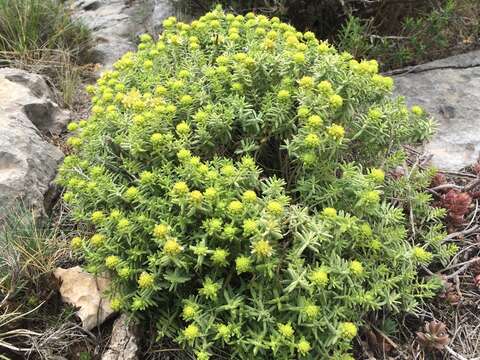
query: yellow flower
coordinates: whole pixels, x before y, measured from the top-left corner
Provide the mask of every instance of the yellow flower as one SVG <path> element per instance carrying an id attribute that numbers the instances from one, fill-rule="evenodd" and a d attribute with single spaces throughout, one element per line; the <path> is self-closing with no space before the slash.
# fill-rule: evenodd
<path id="1" fill-rule="evenodd" d="M 418 116 L 422 116 L 424 114 L 424 110 L 419 106 L 417 105 L 413 105 L 411 109 L 412 113 Z"/>
<path id="2" fill-rule="evenodd" d="M 159 224 L 154 226 L 153 235 L 158 238 L 162 238 L 168 234 L 169 230 L 168 226 L 164 224 Z"/>
<path id="3" fill-rule="evenodd" d="M 190 193 L 190 198 L 195 205 L 200 205 L 203 199 L 203 196 L 201 192 L 197 190 L 195 190 Z"/>
<path id="4" fill-rule="evenodd" d="M 144 171 L 140 173 L 139 178 L 141 184 L 149 184 L 153 182 L 155 177 L 153 173 L 149 171 Z"/>
<path id="5" fill-rule="evenodd" d="M 388 91 L 391 91 L 394 83 L 392 78 L 390 77 L 386 77 L 376 74 L 375 73 L 372 77 L 372 80 L 375 85 L 380 88 L 382 88 Z"/>
<path id="6" fill-rule="evenodd" d="M 200 331 L 198 327 L 194 324 L 190 324 L 183 330 L 183 334 L 187 340 L 191 341 L 196 339 L 196 338 L 200 336 Z"/>
<path id="7" fill-rule="evenodd" d="M 184 69 L 182 70 L 180 70 L 178 74 L 178 77 L 184 79 L 189 77 L 190 76 L 190 72 L 188 70 Z"/>
<path id="8" fill-rule="evenodd" d="M 74 237 L 73 239 L 72 237 L 70 244 L 73 249 L 79 249 L 83 246 L 83 242 L 82 238 L 78 237 Z"/>
<path id="9" fill-rule="evenodd" d="M 79 126 L 78 123 L 72 122 L 68 124 L 67 129 L 68 131 L 72 132 L 77 130 Z"/>
<path id="10" fill-rule="evenodd" d="M 271 200 L 273 201 L 269 201 L 266 208 L 267 212 L 273 215 L 280 216 L 278 215 L 282 215 L 283 211 L 283 207 L 282 204 L 277 201 Z"/>
<path id="11" fill-rule="evenodd" d="M 367 237 L 371 237 L 373 234 L 373 232 L 369 224 L 367 223 L 365 223 L 360 226 L 360 230 L 362 234 L 363 235 Z"/>
<path id="12" fill-rule="evenodd" d="M 431 253 L 420 247 L 415 246 L 413 249 L 413 254 L 414 258 L 418 260 L 421 263 L 426 264 L 430 263 L 433 257 L 432 253 Z"/>
<path id="13" fill-rule="evenodd" d="M 233 82 L 231 86 L 233 91 L 239 92 L 243 91 L 243 86 L 242 84 L 238 82 Z"/>
<path id="14" fill-rule="evenodd" d="M 181 96 L 180 100 L 179 100 L 181 104 L 187 106 L 192 104 L 193 102 L 193 98 L 189 95 L 185 95 Z"/>
<path id="15" fill-rule="evenodd" d="M 337 140 L 339 140 L 343 138 L 345 134 L 345 130 L 342 125 L 332 124 L 329 128 L 328 126 L 327 132 L 328 134 Z"/>
<path id="16" fill-rule="evenodd" d="M 238 274 L 241 274 L 250 270 L 251 266 L 251 259 L 248 257 L 244 256 L 240 256 L 235 260 L 236 266 L 236 270 Z"/>
<path id="17" fill-rule="evenodd" d="M 349 267 L 351 272 L 355 275 L 359 275 L 363 273 L 363 267 L 362 263 L 356 260 L 354 260 L 350 263 Z"/>
<path id="18" fill-rule="evenodd" d="M 102 245 L 105 239 L 105 236 L 101 234 L 95 234 L 91 237 L 90 242 L 92 245 L 97 247 Z"/>
<path id="19" fill-rule="evenodd" d="M 311 166 L 314 165 L 317 161 L 317 156 L 316 154 L 312 152 L 307 152 L 309 153 L 305 153 L 302 155 L 302 159 L 303 163 L 307 166 Z"/>
<path id="20" fill-rule="evenodd" d="M 129 220 L 125 218 L 121 219 L 120 219 L 117 224 L 117 230 L 121 233 L 128 233 L 130 230 L 130 225 L 131 225 Z"/>
<path id="21" fill-rule="evenodd" d="M 228 56 L 225 55 L 221 55 L 217 57 L 216 62 L 220 65 L 226 65 L 228 64 L 230 60 Z M 234 29 L 230 29 L 231 32 Z M 238 28 L 237 31 L 238 33 Z"/>
<path id="22" fill-rule="evenodd" d="M 182 181 L 178 181 L 180 182 L 175 183 L 173 187 L 173 192 L 180 195 L 188 193 L 189 191 L 188 185 L 184 182 Z"/>
<path id="23" fill-rule="evenodd" d="M 243 205 L 240 201 L 236 200 L 232 201 L 231 201 L 228 206 L 228 211 L 232 214 L 240 214 L 243 210 Z"/>
<path id="24" fill-rule="evenodd" d="M 246 235 L 250 235 L 254 234 L 257 230 L 257 222 L 253 219 L 246 219 L 245 221 L 244 219 L 243 226 L 244 234 Z"/>
<path id="25" fill-rule="evenodd" d="M 219 324 L 217 327 L 217 332 L 219 336 L 225 339 L 228 339 L 232 334 L 231 327 L 228 325 L 223 324 Z"/>
<path id="26" fill-rule="evenodd" d="M 379 191 L 375 190 L 371 190 L 373 191 L 369 191 L 365 192 L 362 196 L 362 199 L 368 204 L 373 204 L 371 205 L 377 204 L 380 200 L 380 195 Z"/>
<path id="27" fill-rule="evenodd" d="M 314 81 L 313 77 L 307 76 L 303 76 L 298 82 L 300 87 L 306 88 L 309 89 L 314 87 Z"/>
<path id="28" fill-rule="evenodd" d="M 146 34 L 141 34 L 139 37 L 140 41 L 143 42 L 151 42 L 152 40 L 152 39 L 151 35 L 144 33 Z"/>
<path id="29" fill-rule="evenodd" d="M 286 100 L 290 98 L 290 92 L 287 90 L 280 90 L 277 95 L 277 97 L 281 100 Z"/>
<path id="30" fill-rule="evenodd" d="M 153 144 L 159 144 L 161 143 L 163 139 L 163 135 L 159 133 L 155 133 L 151 135 L 150 139 Z"/>
<path id="31" fill-rule="evenodd" d="M 286 338 L 292 338 L 294 335 L 294 330 L 290 323 L 286 323 L 288 324 L 279 324 L 278 326 L 278 330 L 281 335 Z"/>
<path id="32" fill-rule="evenodd" d="M 154 66 L 153 61 L 149 60 L 145 60 L 147 61 L 144 61 L 143 66 L 144 69 L 149 70 Z"/>
<path id="33" fill-rule="evenodd" d="M 190 133 L 190 126 L 185 122 L 179 122 L 181 123 L 177 124 L 176 129 L 177 133 L 181 135 L 186 135 Z"/>
<path id="34" fill-rule="evenodd" d="M 272 247 L 267 240 L 258 240 L 260 241 L 256 241 L 253 245 L 252 253 L 257 255 L 261 257 L 270 257 L 272 254 L 273 249 Z"/>
<path id="35" fill-rule="evenodd" d="M 331 93 L 333 90 L 332 83 L 327 80 L 322 80 L 317 86 L 317 87 L 322 93 L 327 94 Z"/>
<path id="36" fill-rule="evenodd" d="M 307 147 L 313 148 L 318 147 L 321 143 L 319 136 L 313 133 L 310 133 L 305 137 L 304 142 Z"/>
<path id="37" fill-rule="evenodd" d="M 255 160 L 252 157 L 248 156 L 243 156 L 242 159 L 242 166 L 250 170 L 252 170 L 256 168 Z"/>
<path id="38" fill-rule="evenodd" d="M 81 146 L 83 142 L 80 138 L 72 136 L 73 137 L 68 138 L 67 140 L 67 144 L 75 148 Z"/>
<path id="39" fill-rule="evenodd" d="M 257 196 L 255 192 L 251 190 L 248 190 L 244 192 L 242 198 L 245 202 L 250 203 L 255 202 L 257 198 Z"/>
<path id="40" fill-rule="evenodd" d="M 263 47 L 268 50 L 270 50 L 274 48 L 275 46 L 275 42 L 273 40 L 269 39 L 265 39 L 263 43 Z"/>
<path id="41" fill-rule="evenodd" d="M 383 170 L 375 168 L 370 170 L 370 174 L 369 175 L 375 182 L 379 183 L 383 183 L 385 178 L 385 174 Z"/>
<path id="42" fill-rule="evenodd" d="M 120 260 L 117 256 L 111 255 L 112 256 L 108 256 L 105 260 L 105 264 L 107 268 L 112 269 L 113 269 L 119 264 Z"/>
<path id="43" fill-rule="evenodd" d="M 205 278 L 207 279 L 203 282 L 203 286 L 199 291 L 200 295 L 204 296 L 209 299 L 213 300 L 217 299 L 218 294 L 217 294 L 220 288 L 220 284 L 214 282 L 209 278 Z"/>
<path id="44" fill-rule="evenodd" d="M 183 307 L 182 316 L 185 320 L 189 320 L 193 319 L 196 315 L 197 314 L 197 310 L 195 306 L 191 305 L 186 305 Z"/>
<path id="45" fill-rule="evenodd" d="M 221 168 L 221 172 L 224 176 L 229 177 L 235 176 L 236 172 L 236 170 L 234 166 L 232 165 L 226 165 Z"/>
<path id="46" fill-rule="evenodd" d="M 212 262 L 216 265 L 224 266 L 228 264 L 227 259 L 229 253 L 227 250 L 219 248 L 218 248 L 214 250 L 211 256 Z"/>
<path id="47" fill-rule="evenodd" d="M 96 211 L 92 213 L 91 218 L 91 219 L 94 224 L 100 224 L 105 218 L 105 216 L 103 212 L 101 211 Z"/>
<path id="48" fill-rule="evenodd" d="M 163 86 L 162 85 L 158 85 L 155 89 L 155 94 L 158 95 L 165 95 L 167 93 L 167 89 Z"/>
<path id="49" fill-rule="evenodd" d="M 339 325 L 339 331 L 342 338 L 349 340 L 353 339 L 357 334 L 358 330 L 355 324 L 351 322 L 344 322 Z"/>
<path id="50" fill-rule="evenodd" d="M 152 287 L 154 283 L 154 279 L 153 275 L 150 274 L 144 271 L 144 272 L 141 273 L 138 280 L 138 284 L 140 288 L 148 288 Z"/>
<path id="51" fill-rule="evenodd" d="M 138 188 L 132 186 L 127 189 L 124 194 L 125 199 L 131 201 L 135 200 L 139 196 L 139 192 Z"/>
<path id="52" fill-rule="evenodd" d="M 335 109 L 340 108 L 343 104 L 343 99 L 340 95 L 336 94 L 330 96 L 329 101 L 330 105 Z"/>
<path id="53" fill-rule="evenodd" d="M 209 201 L 214 200 L 217 194 L 217 190 L 211 186 L 204 191 L 204 195 L 207 200 Z"/>
<path id="54" fill-rule="evenodd" d="M 328 277 L 328 273 L 324 270 L 321 268 L 315 269 L 317 270 L 312 271 L 309 277 L 312 282 L 316 285 L 321 286 L 325 286 L 327 285 L 329 280 Z"/>
<path id="55" fill-rule="evenodd" d="M 316 305 L 312 304 L 306 304 L 303 308 L 302 310 L 305 315 L 309 318 L 311 319 L 317 317 L 320 312 L 320 308 Z"/>
<path id="56" fill-rule="evenodd" d="M 305 61 L 305 54 L 302 52 L 298 52 L 294 54 L 293 55 L 292 57 L 293 61 L 297 64 L 303 64 Z"/>
<path id="57" fill-rule="evenodd" d="M 308 118 L 307 123 L 310 127 L 316 128 L 320 127 L 323 123 L 323 122 L 320 116 L 316 115 L 313 115 Z"/>
<path id="58" fill-rule="evenodd" d="M 299 353 L 303 356 L 307 355 L 310 351 L 311 349 L 311 345 L 308 341 L 303 338 L 297 343 L 297 348 Z"/>
<path id="59" fill-rule="evenodd" d="M 176 239 L 170 239 L 166 241 L 163 248 L 164 251 L 167 255 L 174 256 L 180 253 L 183 249 L 183 247 L 178 243 Z"/>
<path id="60" fill-rule="evenodd" d="M 297 115 L 301 118 L 306 118 L 309 114 L 310 112 L 308 108 L 304 106 L 300 106 L 297 110 Z"/>
<path id="61" fill-rule="evenodd" d="M 123 303 L 121 299 L 119 298 L 113 298 L 110 302 L 110 306 L 113 311 L 118 311 L 122 309 Z"/>
<path id="62" fill-rule="evenodd" d="M 130 268 L 127 267 L 123 267 L 117 270 L 117 271 L 120 277 L 124 279 L 125 279 L 129 278 L 132 272 Z"/>
<path id="63" fill-rule="evenodd" d="M 177 153 L 177 157 L 181 162 L 188 160 L 191 156 L 191 152 L 189 150 L 185 149 L 180 149 Z"/>

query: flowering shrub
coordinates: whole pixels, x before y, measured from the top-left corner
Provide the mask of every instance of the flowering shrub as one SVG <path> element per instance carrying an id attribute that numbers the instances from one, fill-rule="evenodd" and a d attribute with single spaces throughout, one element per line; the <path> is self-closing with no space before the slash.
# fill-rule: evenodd
<path id="1" fill-rule="evenodd" d="M 278 19 L 252 15 L 235 16 L 218 9 L 187 25 L 169 17 L 164 23 L 165 30 L 157 42 L 143 34 L 137 53 L 128 53 L 89 90 L 94 97 L 91 119 L 70 124 L 69 129 L 77 133 L 68 142 L 77 152 L 67 157 L 57 180 L 68 188 L 63 197 L 78 220 L 90 224 L 91 234 L 73 240 L 71 245 L 83 255 L 90 273 L 110 272 L 114 281 L 110 290 L 112 308 L 132 313 L 140 318 L 156 319 L 159 337 L 172 337 L 203 360 L 223 349 L 239 359 L 307 359 L 350 359 L 349 350 L 366 313 L 383 308 L 393 312 L 414 310 L 420 300 L 433 294 L 438 282 L 424 280 L 416 274 L 418 266 L 446 260 L 456 249 L 443 244 L 442 210 L 429 207 L 430 196 L 422 192 L 432 174 L 413 168 L 403 175 L 385 176 L 406 160 L 400 145 L 429 137 L 432 126 L 422 108 L 406 109 L 403 100 L 391 98 L 392 79 L 378 75 L 376 61 L 356 61 L 348 54 L 340 53 L 308 32 L 303 34 Z"/>

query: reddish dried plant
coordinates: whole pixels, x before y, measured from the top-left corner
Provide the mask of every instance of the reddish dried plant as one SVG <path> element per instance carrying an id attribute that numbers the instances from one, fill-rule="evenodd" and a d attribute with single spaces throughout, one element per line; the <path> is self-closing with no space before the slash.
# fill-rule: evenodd
<path id="1" fill-rule="evenodd" d="M 447 183 L 446 176 L 442 173 L 436 173 L 434 177 L 432 178 L 431 185 L 432 187 L 436 187 Z"/>
<path id="2" fill-rule="evenodd" d="M 439 297 L 443 299 L 452 305 L 457 305 L 460 303 L 461 297 L 459 293 L 458 293 L 454 283 L 449 280 L 446 276 L 442 276 L 443 289 L 442 290 L 439 295 Z"/>
<path id="3" fill-rule="evenodd" d="M 476 162 L 472 167 L 473 171 L 478 175 L 480 175 L 480 162 Z"/>
<path id="4" fill-rule="evenodd" d="M 416 332 L 418 342 L 427 350 L 435 349 L 439 350 L 443 350 L 445 346 L 449 344 L 449 336 L 446 330 L 446 325 L 443 323 L 435 320 L 425 324 L 423 332 Z"/>
<path id="5" fill-rule="evenodd" d="M 479 287 L 480 289 L 480 274 L 477 274 L 474 278 L 474 282 L 475 286 Z"/>
<path id="6" fill-rule="evenodd" d="M 471 196 L 467 193 L 453 189 L 444 194 L 441 198 L 440 205 L 446 209 L 447 209 L 449 218 L 452 223 L 456 225 L 462 224 L 464 221 L 464 217 L 469 211 L 472 200 Z"/>
<path id="7" fill-rule="evenodd" d="M 368 344 L 371 350 L 375 351 L 377 353 L 384 354 L 390 352 L 393 348 L 393 347 L 386 339 L 386 338 L 379 333 L 373 330 L 369 330 L 365 332 L 365 333 Z"/>

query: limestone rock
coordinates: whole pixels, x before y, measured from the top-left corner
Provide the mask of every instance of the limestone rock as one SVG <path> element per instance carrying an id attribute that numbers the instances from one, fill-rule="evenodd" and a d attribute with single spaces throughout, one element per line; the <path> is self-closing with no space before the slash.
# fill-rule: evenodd
<path id="1" fill-rule="evenodd" d="M 425 150 L 433 155 L 432 163 L 440 169 L 449 170 L 458 170 L 471 164 L 479 159 L 480 147 L 480 50 L 469 53 L 455 56 L 411 68 L 405 73 L 395 77 L 396 94 L 405 96 L 409 105 L 417 104 L 425 108 L 435 119 L 438 125 L 437 133 L 430 143 L 426 144 Z"/>
<path id="2" fill-rule="evenodd" d="M 0 105 L 3 109 L 10 110 L 17 110 L 23 112 L 27 117 L 40 131 L 46 135 L 58 135 L 64 130 L 69 118 L 69 113 L 58 106 L 55 102 L 53 94 L 50 88 L 42 76 L 24 71 L 19 69 L 7 68 L 2 68 L 0 71 Z"/>
<path id="3" fill-rule="evenodd" d="M 68 117 L 53 101 L 51 92 L 44 80 L 41 76 L 17 69 L 3 68 L 0 72 L 0 220 L 4 217 L 8 209 L 20 200 L 26 208 L 33 208 L 39 214 L 45 213 L 45 209 L 50 204 L 44 203 L 45 197 L 51 198 L 51 183 L 55 176 L 57 167 L 63 158 L 63 153 L 47 141 L 46 134 L 57 133 L 64 127 Z"/>
<path id="4" fill-rule="evenodd" d="M 125 315 L 121 315 L 117 320 L 116 318 L 113 328 L 110 343 L 107 351 L 102 355 L 102 360 L 138 360 L 138 340 L 136 336 L 137 329 L 130 323 L 128 317 Z"/>
<path id="5" fill-rule="evenodd" d="M 101 324 L 114 313 L 110 306 L 110 302 L 102 296 L 104 292 L 110 284 L 110 280 L 105 277 L 96 277 L 86 272 L 81 267 L 77 266 L 69 269 L 57 268 L 54 272 L 54 276 L 61 281 L 60 293 L 63 301 L 72 305 L 78 308 L 77 315 L 81 320 L 83 328 L 90 330 Z"/>
<path id="6" fill-rule="evenodd" d="M 102 63 L 106 69 L 110 68 L 116 60 L 122 56 L 125 52 L 134 50 L 136 41 L 139 34 L 146 32 L 156 33 L 163 19 L 169 16 L 174 12 L 169 0 L 105 0 L 101 1 L 97 0 L 76 0 L 72 6 L 74 18 L 85 24 L 91 31 L 96 43 L 93 50 L 95 61 Z"/>

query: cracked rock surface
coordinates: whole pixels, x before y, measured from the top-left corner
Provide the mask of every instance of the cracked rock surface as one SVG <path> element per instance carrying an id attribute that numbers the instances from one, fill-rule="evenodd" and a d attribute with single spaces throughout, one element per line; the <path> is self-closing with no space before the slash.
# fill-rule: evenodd
<path id="1" fill-rule="evenodd" d="M 102 355 L 102 360 L 138 360 L 138 340 L 136 336 L 136 329 L 129 321 L 128 317 L 123 314 L 114 322 L 110 343 L 107 351 Z"/>
<path id="2" fill-rule="evenodd" d="M 7 68 L 2 68 L 0 72 L 0 220 L 5 217 L 8 209 L 20 201 L 25 207 L 34 209 L 38 215 L 43 215 L 50 205 L 48 200 L 54 197 L 54 189 L 51 185 L 56 173 L 57 166 L 63 160 L 63 153 L 47 141 L 46 136 L 59 133 L 64 127 L 68 119 L 68 113 L 60 109 L 53 99 L 53 95 L 42 76 L 32 74 L 22 70 Z"/>
<path id="3" fill-rule="evenodd" d="M 116 60 L 122 56 L 125 52 L 134 50 L 136 40 L 139 34 L 146 32 L 157 33 L 163 20 L 167 17 L 173 14 L 173 8 L 169 0 L 76 0 L 72 6 L 73 14 L 74 18 L 85 24 L 91 30 L 95 43 L 93 51 L 95 60 L 106 68 L 110 68 Z"/>
<path id="4" fill-rule="evenodd" d="M 435 61 L 408 69 L 406 73 L 395 76 L 396 94 L 405 96 L 409 106 L 417 104 L 425 108 L 436 120 L 438 127 L 437 132 L 432 140 L 425 146 L 425 150 L 432 155 L 432 163 L 440 169 L 455 171 L 472 164 L 479 159 L 480 149 L 480 50 Z"/>

